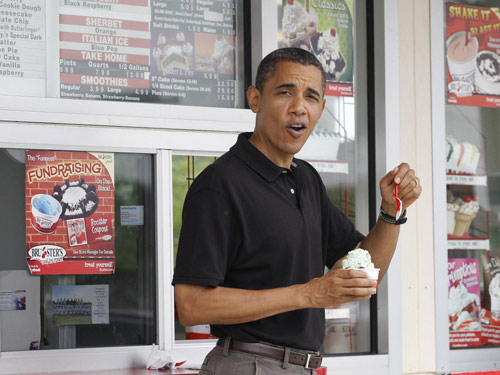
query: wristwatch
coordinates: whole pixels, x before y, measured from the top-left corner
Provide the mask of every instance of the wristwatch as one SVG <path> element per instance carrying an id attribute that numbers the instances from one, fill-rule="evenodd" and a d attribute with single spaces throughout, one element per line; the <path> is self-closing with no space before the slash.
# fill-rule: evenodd
<path id="1" fill-rule="evenodd" d="M 407 219 L 406 214 L 406 208 L 398 220 L 393 216 L 390 215 L 384 211 L 382 207 L 381 206 L 380 211 L 379 218 L 386 222 L 390 224 L 399 225 L 406 223 Z"/>

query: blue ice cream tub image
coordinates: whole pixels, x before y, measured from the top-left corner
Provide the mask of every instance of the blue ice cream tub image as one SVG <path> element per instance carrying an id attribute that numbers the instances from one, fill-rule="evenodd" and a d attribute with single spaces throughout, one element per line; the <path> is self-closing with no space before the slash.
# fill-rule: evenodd
<path id="1" fill-rule="evenodd" d="M 34 229 L 43 234 L 51 234 L 55 231 L 59 221 L 59 217 L 62 212 L 62 207 L 58 200 L 47 194 L 36 194 L 31 199 L 31 223 Z"/>

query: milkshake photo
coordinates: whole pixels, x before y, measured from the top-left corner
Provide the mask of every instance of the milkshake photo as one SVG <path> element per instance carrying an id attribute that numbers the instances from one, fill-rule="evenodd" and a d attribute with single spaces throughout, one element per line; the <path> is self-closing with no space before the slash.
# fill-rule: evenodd
<path id="1" fill-rule="evenodd" d="M 474 76 L 476 68 L 476 62 L 475 58 L 478 51 L 479 44 L 476 37 L 471 37 L 469 32 L 467 35 L 465 31 L 460 31 L 450 36 L 447 41 L 447 48 L 446 55 L 448 64 L 448 68 L 453 81 L 464 81 L 474 84 Z"/>

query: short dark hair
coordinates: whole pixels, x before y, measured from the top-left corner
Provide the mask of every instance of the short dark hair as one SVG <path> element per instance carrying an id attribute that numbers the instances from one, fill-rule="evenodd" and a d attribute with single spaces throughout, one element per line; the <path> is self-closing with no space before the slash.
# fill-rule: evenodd
<path id="1" fill-rule="evenodd" d="M 322 65 L 316 57 L 311 53 L 301 48 L 290 48 L 282 48 L 275 50 L 266 56 L 259 64 L 256 76 L 256 81 L 255 86 L 261 93 L 265 84 L 275 72 L 276 66 L 279 62 L 292 62 L 307 66 L 310 65 L 314 66 L 321 71 L 323 94 L 326 86 L 326 77 Z"/>

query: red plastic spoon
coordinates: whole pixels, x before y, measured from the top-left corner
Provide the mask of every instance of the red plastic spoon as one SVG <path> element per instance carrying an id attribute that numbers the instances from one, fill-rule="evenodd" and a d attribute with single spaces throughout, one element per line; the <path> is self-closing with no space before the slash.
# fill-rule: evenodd
<path id="1" fill-rule="evenodd" d="M 399 185 L 397 184 L 395 184 L 395 190 L 396 206 L 397 210 L 396 215 L 396 219 L 397 221 L 400 217 L 402 212 L 403 204 L 402 206 L 402 201 L 398 196 L 398 189 Z"/>

